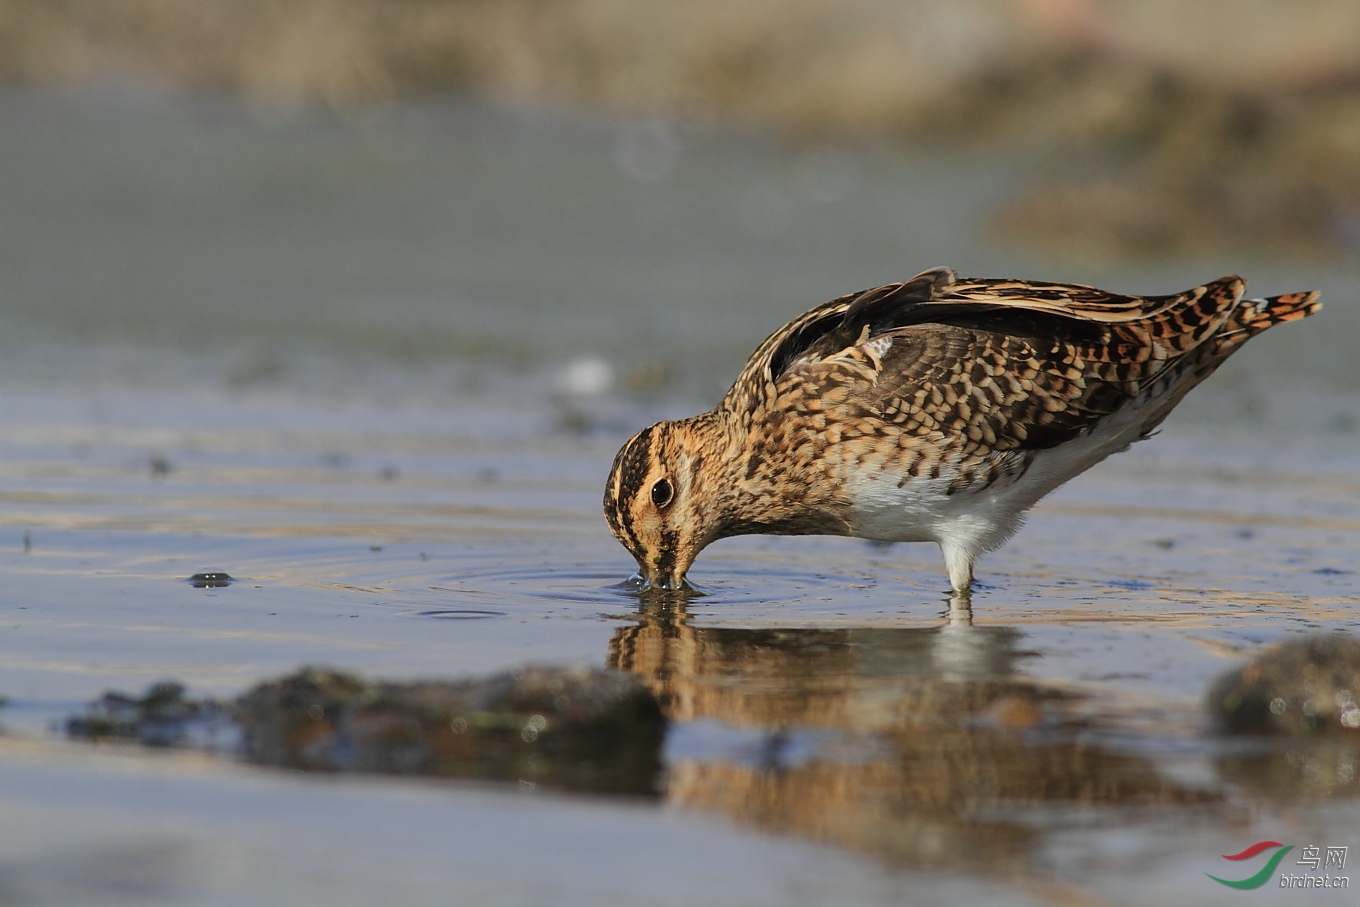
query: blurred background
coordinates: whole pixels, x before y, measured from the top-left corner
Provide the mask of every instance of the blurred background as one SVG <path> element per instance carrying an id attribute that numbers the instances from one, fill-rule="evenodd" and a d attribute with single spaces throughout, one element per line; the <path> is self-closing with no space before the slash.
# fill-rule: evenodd
<path id="1" fill-rule="evenodd" d="M 1349 338 L 1359 325 L 1348 291 L 1360 266 L 1360 10 L 1347 0 L 1206 0 L 1189 6 L 1169 0 L 789 0 L 782 2 L 542 0 L 0 0 L 0 379 L 8 383 L 205 384 L 234 393 L 301 387 L 403 400 L 506 393 L 505 406 L 538 399 L 568 431 L 637 423 L 620 405 L 711 404 L 757 341 L 791 316 L 829 298 L 945 264 L 972 276 L 1019 276 L 1095 283 L 1126 292 L 1168 292 L 1236 270 L 1260 293 L 1322 288 L 1327 314 L 1262 338 L 1230 365 L 1205 413 L 1261 416 L 1279 382 L 1353 391 L 1360 381 Z M 1343 399 L 1307 416 L 1309 424 L 1346 428 L 1357 421 Z"/>
<path id="2" fill-rule="evenodd" d="M 1268 644 L 1304 634 L 1360 631 L 1360 355 L 1360 2 L 1330 0 L 0 0 L 0 903 L 252 903 L 357 903 L 484 903 L 650 904 L 945 903 L 1239 903 L 1203 875 L 1254 840 L 1356 845 L 1356 750 L 1244 749 L 1209 732 L 1202 702 L 1215 677 Z M 1161 434 L 1056 491 L 1014 541 L 982 562 L 973 613 L 953 615 L 934 546 L 759 537 L 723 540 L 695 564 L 702 597 L 656 610 L 618 585 L 635 567 L 600 518 L 600 491 L 617 446 L 644 423 L 711 408 L 761 339 L 813 305 L 940 265 L 970 276 L 1072 281 L 1130 293 L 1167 293 L 1240 272 L 1254 295 L 1321 289 L 1324 310 L 1255 339 L 1177 409 Z M 500 673 L 527 663 L 606 665 L 639 674 L 668 708 L 666 811 L 438 785 L 313 784 L 216 763 L 116 760 L 113 745 L 60 744 L 62 721 L 108 690 L 140 691 L 166 678 L 225 701 L 264 679 L 318 663 L 394 680 Z M 187 581 L 220 571 L 231 587 Z"/>

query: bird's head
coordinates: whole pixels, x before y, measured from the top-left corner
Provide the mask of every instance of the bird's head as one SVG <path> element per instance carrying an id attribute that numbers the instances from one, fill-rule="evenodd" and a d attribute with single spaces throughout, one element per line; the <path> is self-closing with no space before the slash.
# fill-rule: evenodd
<path id="1" fill-rule="evenodd" d="M 614 535 L 637 560 L 642 578 L 651 586 L 669 590 L 683 589 L 685 574 L 699 552 L 719 535 L 721 489 L 709 487 L 702 480 L 707 462 L 711 467 L 716 454 L 706 445 L 704 427 L 694 419 L 671 422 L 662 422 L 642 430 L 622 446 L 615 459 L 605 490 L 604 513 Z"/>

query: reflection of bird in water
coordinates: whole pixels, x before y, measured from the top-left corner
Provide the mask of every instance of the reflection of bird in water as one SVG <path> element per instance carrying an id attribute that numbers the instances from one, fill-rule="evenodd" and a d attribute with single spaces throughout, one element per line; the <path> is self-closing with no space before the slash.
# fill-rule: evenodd
<path id="1" fill-rule="evenodd" d="M 1163 779 L 1149 758 L 1105 749 L 1091 739 L 1089 723 L 1068 710 L 1071 692 L 1044 686 L 1017 672 L 1023 635 L 1013 627 L 952 624 L 933 627 L 866 626 L 840 629 L 784 627 L 749 628 L 696 626 L 682 608 L 659 607 L 649 592 L 635 626 L 619 627 L 610 643 L 608 666 L 638 674 L 657 695 L 671 724 L 666 787 L 668 804 L 723 814 L 753 826 L 880 855 L 912 865 L 986 865 L 989 871 L 1025 869 L 1044 840 L 1034 818 L 1050 812 L 1065 829 L 1073 809 L 1213 803 L 1219 796 Z M 712 733 L 715 723 L 742 742 Z M 696 735 L 679 745 L 689 727 Z"/>
<path id="2" fill-rule="evenodd" d="M 1318 309 L 1315 292 L 1243 300 L 1244 280 L 1230 276 L 1180 294 L 1151 297 L 1126 296 L 1075 285 L 960 278 L 940 267 L 908 280 L 833 300 L 794 319 L 761 344 L 716 409 L 694 417 L 652 425 L 631 438 L 618 453 L 607 483 L 604 504 L 608 523 L 652 585 L 677 589 L 697 554 L 715 539 L 749 533 L 846 535 L 886 541 L 938 542 L 956 592 L 970 588 L 976 557 L 1003 544 L 1039 499 L 1075 475 L 1151 433 L 1184 396 L 1248 339 L 1276 324 L 1305 317 Z"/>
<path id="3" fill-rule="evenodd" d="M 637 625 L 618 629 L 610 643 L 608 667 L 643 675 L 671 720 L 714 718 L 737 725 L 751 723 L 773 727 L 807 725 L 867 731 L 914 723 L 921 715 L 959 717 L 969 714 L 1016 687 L 1016 646 L 1021 634 L 1009 626 L 974 627 L 950 621 L 935 627 L 773 628 L 695 627 L 684 606 L 660 605 L 648 592 Z"/>

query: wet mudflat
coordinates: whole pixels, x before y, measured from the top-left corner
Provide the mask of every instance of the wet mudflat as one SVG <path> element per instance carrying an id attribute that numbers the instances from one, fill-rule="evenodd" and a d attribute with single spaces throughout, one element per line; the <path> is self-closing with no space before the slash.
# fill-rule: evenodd
<path id="1" fill-rule="evenodd" d="M 1356 846 L 1360 755 L 1346 740 L 1228 736 L 1217 731 L 1204 706 L 1215 680 L 1277 642 L 1357 631 L 1360 620 L 1360 476 L 1347 298 L 1333 292 L 1322 316 L 1263 338 L 1190 399 L 1162 433 L 1054 493 L 1008 546 L 982 560 L 970 611 L 951 603 L 936 549 L 819 538 L 725 540 L 704 553 L 690 576 L 703 596 L 640 599 L 618 586 L 633 568 L 600 517 L 603 479 L 619 442 L 640 423 L 701 409 L 762 335 L 814 301 L 946 260 L 981 274 L 1022 269 L 969 231 L 988 190 L 962 163 L 907 166 L 839 151 L 808 159 L 757 143 L 695 138 L 649 182 L 616 171 L 614 126 L 510 118 L 480 110 L 396 108 L 389 123 L 295 123 L 144 97 L 120 113 L 117 104 L 25 95 L 0 111 L 26 130 L 0 132 L 0 152 L 27 177 L 2 184 L 16 264 L 0 279 L 13 309 L 0 366 L 0 774 L 0 903 L 298 903 L 811 904 L 834 903 L 1232 903 L 1245 895 L 1205 877 L 1244 878 L 1262 862 L 1222 859 L 1264 839 L 1303 847 Z M 224 703 L 310 664 L 395 683 L 485 678 L 534 664 L 631 673 L 657 700 L 668 723 L 647 796 L 566 794 L 545 775 L 488 782 L 365 772 L 308 772 L 243 764 L 228 735 L 180 749 L 66 739 L 63 722 L 111 689 L 138 696 L 163 679 Z M 1164 289 L 1253 263 L 1213 262 L 1118 277 L 1130 289 Z M 109 180 L 99 199 L 60 178 L 102 134 Z M 1261 291 L 1345 287 L 1352 275 L 1340 265 L 1318 275 L 1277 267 Z M 374 277 L 350 296 L 316 281 L 341 265 Z M 312 180 L 298 198 L 267 192 L 282 168 Z M 491 216 L 502 267 L 468 245 Z M 425 249 L 392 227 L 414 218 L 440 238 Z M 582 193 L 623 217 L 592 219 L 571 204 Z M 499 164 L 464 186 L 456 176 L 469 160 Z M 97 227 L 136 222 L 131 239 Z M 146 167 L 148 147 L 176 166 Z M 515 135 L 517 157 L 491 159 Z M 238 220 L 212 227 L 223 204 Z M 1342 903 L 1342 891 L 1302 895 Z"/>
<path id="2" fill-rule="evenodd" d="M 4 810 L 7 822 L 37 823 L 45 838 L 6 845 L 18 904 L 95 891 L 131 873 L 136 897 L 210 901 L 224 892 L 268 902 L 268 886 L 232 867 L 257 861 L 269 845 L 243 840 L 239 823 L 264 823 L 264 842 L 301 834 L 290 858 L 318 868 L 310 881 L 277 879 L 281 891 L 332 892 L 350 883 L 337 863 L 365 859 L 411 904 L 433 899 L 431 878 L 456 875 L 490 897 L 534 902 L 539 885 L 552 885 L 562 901 L 689 903 L 695 896 L 729 903 L 944 900 L 960 892 L 1016 904 L 1078 898 L 1150 904 L 1190 886 L 1204 902 L 1233 895 L 1203 875 L 1254 840 L 1342 844 L 1355 824 L 1360 754 L 1353 743 L 1219 736 L 1203 707 L 1213 680 L 1267 645 L 1312 633 L 1356 633 L 1360 583 L 1350 553 L 1360 544 L 1351 478 L 1299 438 L 1292 450 L 1322 467 L 1268 474 L 1244 442 L 1216 450 L 1221 435 L 1184 424 L 1056 493 L 1010 546 L 985 560 L 971 613 L 959 612 L 944 592 L 937 552 L 927 546 L 876 547 L 848 539 L 736 539 L 706 553 L 693 574 L 704 595 L 642 600 L 615 586 L 630 569 L 598 515 L 599 482 L 614 440 L 541 436 L 509 444 L 427 432 L 429 413 L 366 412 L 352 406 L 298 408 L 301 432 L 242 431 L 259 422 L 259 407 L 278 416 L 299 404 L 287 397 L 177 399 L 186 408 L 212 407 L 215 424 L 195 430 L 156 424 L 158 412 L 177 411 L 175 394 L 138 411 L 147 424 L 133 431 L 69 417 L 25 416 L 11 398 L 6 416 L 20 442 L 4 456 Z M 609 668 L 637 675 L 662 704 L 667 729 L 653 801 L 565 799 L 527 777 L 500 790 L 326 775 L 324 780 L 237 767 L 233 749 L 212 756 L 146 751 L 134 744 L 63 742 L 60 722 L 108 689 L 139 691 L 173 677 L 196 696 L 232 698 L 299 665 L 334 665 L 372 678 L 447 681 L 533 663 Z M 634 877 L 605 897 L 589 867 L 616 866 L 644 845 L 688 850 L 669 872 L 708 874 L 715 842 L 750 858 L 771 888 L 718 895 L 692 880 Z M 513 879 L 457 861 L 434 866 L 441 839 L 469 853 L 499 838 L 510 849 L 526 847 L 520 836 L 533 823 L 537 836 Z M 379 829 L 417 805 L 424 857 L 374 843 Z M 174 465 L 159 475 L 143 454 L 150 436 Z M 612 830 L 585 846 L 572 829 L 592 822 Z M 580 874 L 547 880 L 574 846 Z M 327 815 L 351 809 L 353 830 L 340 838 Z M 459 816 L 486 823 L 475 848 Z M 189 581 L 192 574 L 229 573 L 228 585 Z M 106 395 L 104 412 L 143 405 Z M 186 883 L 211 863 L 210 883 L 202 889 Z"/>

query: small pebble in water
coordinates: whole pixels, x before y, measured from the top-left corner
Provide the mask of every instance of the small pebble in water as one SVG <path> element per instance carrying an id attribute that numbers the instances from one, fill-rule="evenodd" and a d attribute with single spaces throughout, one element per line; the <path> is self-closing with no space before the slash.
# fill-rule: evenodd
<path id="1" fill-rule="evenodd" d="M 228 574 L 220 571 L 207 571 L 193 574 L 188 580 L 194 588 L 222 588 L 230 585 L 235 579 Z"/>

